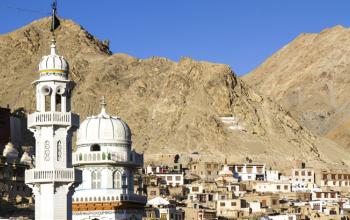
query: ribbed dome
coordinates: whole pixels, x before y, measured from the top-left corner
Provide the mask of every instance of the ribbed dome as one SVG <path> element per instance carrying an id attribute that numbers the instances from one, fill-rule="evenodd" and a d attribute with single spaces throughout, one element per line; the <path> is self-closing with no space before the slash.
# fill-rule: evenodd
<path id="1" fill-rule="evenodd" d="M 65 58 L 56 54 L 56 47 L 54 39 L 51 46 L 51 53 L 50 55 L 44 56 L 39 64 L 39 70 L 41 77 L 50 76 L 55 76 L 62 77 L 66 78 L 69 71 L 69 65 Z"/>
<path id="2" fill-rule="evenodd" d="M 81 123 L 80 127 L 78 131 L 77 140 L 77 145 L 79 146 L 83 145 L 102 144 L 115 144 L 126 145 L 130 146 L 131 142 L 131 132 L 129 127 L 123 120 L 118 117 L 112 117 L 107 114 L 103 106 L 101 113 L 97 116 L 93 116 L 89 117 Z"/>

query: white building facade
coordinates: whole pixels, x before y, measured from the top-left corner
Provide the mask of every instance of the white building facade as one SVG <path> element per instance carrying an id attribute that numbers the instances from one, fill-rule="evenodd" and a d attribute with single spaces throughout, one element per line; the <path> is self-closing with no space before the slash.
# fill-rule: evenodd
<path id="1" fill-rule="evenodd" d="M 100 220 L 129 219 L 142 219 L 143 209 L 146 202 L 146 197 L 142 195 L 142 184 L 140 179 L 139 181 L 138 192 L 134 192 L 134 175 L 135 171 L 143 166 L 143 155 L 131 150 L 131 132 L 129 127 L 121 118 L 109 116 L 106 112 L 104 100 L 102 100 L 102 110 L 99 115 L 89 117 L 82 123 L 78 132 L 77 141 L 77 150 L 73 155 L 73 162 L 74 166 L 83 171 L 83 182 L 76 190 L 73 197 L 73 219 L 76 220 L 96 219 Z"/>
<path id="2" fill-rule="evenodd" d="M 35 220 L 59 219 L 63 220 L 72 218 L 72 204 L 71 199 L 74 188 L 81 180 L 81 172 L 73 168 L 72 163 L 72 137 L 73 133 L 79 126 L 79 116 L 71 112 L 71 94 L 73 86 L 72 81 L 68 80 L 69 67 L 67 61 L 62 57 L 56 54 L 56 49 L 54 39 L 51 46 L 51 54 L 43 57 L 39 65 L 40 78 L 33 83 L 36 89 L 36 111 L 28 116 L 28 127 L 34 134 L 36 141 L 36 153 L 35 168 L 25 171 L 25 181 L 33 190 L 35 198 Z"/>

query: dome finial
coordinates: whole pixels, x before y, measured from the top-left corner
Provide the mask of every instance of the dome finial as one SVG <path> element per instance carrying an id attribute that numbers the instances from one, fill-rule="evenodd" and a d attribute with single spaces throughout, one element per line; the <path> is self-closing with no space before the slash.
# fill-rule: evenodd
<path id="1" fill-rule="evenodd" d="M 105 98 L 103 95 L 100 100 L 101 110 L 101 114 L 100 112 L 99 116 L 108 117 L 109 117 L 107 113 L 106 112 L 106 108 L 107 104 L 106 103 Z"/>
<path id="2" fill-rule="evenodd" d="M 51 43 L 52 41 L 51 46 L 51 55 L 56 55 L 56 45 L 55 44 L 56 42 L 54 32 L 52 35 Z"/>

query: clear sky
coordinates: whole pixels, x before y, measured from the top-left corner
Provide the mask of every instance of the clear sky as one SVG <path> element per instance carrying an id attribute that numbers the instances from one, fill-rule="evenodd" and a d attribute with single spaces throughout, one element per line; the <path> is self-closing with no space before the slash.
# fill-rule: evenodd
<path id="1" fill-rule="evenodd" d="M 126 53 L 139 58 L 147 58 L 153 56 L 162 56 L 176 61 L 185 55 L 194 59 L 229 64 L 239 76 L 251 71 L 277 50 L 303 32 L 318 32 L 326 28 L 336 25 L 342 25 L 348 27 L 350 23 L 350 0 L 97 0 L 58 0 L 58 16 L 71 19 L 80 24 L 91 33 L 102 40 L 107 39 L 111 41 L 111 50 L 115 53 Z M 50 0 L 0 0 L 0 34 L 7 33 L 35 20 L 50 14 Z"/>

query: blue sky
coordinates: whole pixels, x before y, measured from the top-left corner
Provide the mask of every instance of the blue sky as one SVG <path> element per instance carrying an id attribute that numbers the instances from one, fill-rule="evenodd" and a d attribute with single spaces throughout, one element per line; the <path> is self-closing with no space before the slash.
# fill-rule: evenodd
<path id="1" fill-rule="evenodd" d="M 162 56 L 176 61 L 185 55 L 195 59 L 227 64 L 231 66 L 238 75 L 247 73 L 255 68 L 277 50 L 303 32 L 319 32 L 324 29 L 338 24 L 348 27 L 350 23 L 350 0 L 344 0 L 101 0 L 97 1 L 89 0 L 58 0 L 58 16 L 71 19 L 80 24 L 91 33 L 102 40 L 107 39 L 111 41 L 111 50 L 115 53 L 126 53 L 139 58 L 147 58 L 153 56 Z M 50 0 L 0 0 L 0 34 L 7 33 L 35 20 L 50 14 Z"/>

